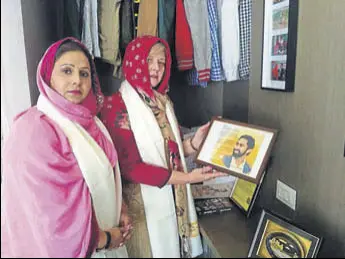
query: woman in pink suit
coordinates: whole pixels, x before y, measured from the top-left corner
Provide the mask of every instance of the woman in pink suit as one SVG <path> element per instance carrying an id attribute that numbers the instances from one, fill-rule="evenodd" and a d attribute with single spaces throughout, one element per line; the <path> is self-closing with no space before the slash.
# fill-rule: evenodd
<path id="1" fill-rule="evenodd" d="M 5 143 L 3 155 L 4 167 L 1 191 L 1 257 L 85 257 L 89 256 L 116 257 L 128 257 L 124 244 L 130 236 L 131 223 L 121 196 L 122 190 L 116 150 L 107 131 L 96 115 L 104 103 L 92 58 L 85 46 L 74 38 L 66 38 L 51 45 L 40 61 L 37 72 L 37 82 L 40 94 L 37 106 L 32 107 L 17 116 Z"/>

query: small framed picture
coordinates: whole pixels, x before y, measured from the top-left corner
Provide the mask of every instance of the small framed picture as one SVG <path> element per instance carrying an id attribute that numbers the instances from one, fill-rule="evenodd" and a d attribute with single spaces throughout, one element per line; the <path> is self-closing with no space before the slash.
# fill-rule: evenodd
<path id="1" fill-rule="evenodd" d="M 294 92 L 295 70 L 296 57 L 297 35 L 298 5 L 298 0 L 264 0 L 264 14 L 262 58 L 261 88 L 267 90 L 272 90 L 288 92 Z"/>
<path id="2" fill-rule="evenodd" d="M 248 218 L 250 217 L 255 201 L 261 187 L 263 179 L 264 179 L 266 172 L 265 170 L 261 177 L 260 182 L 257 184 L 238 178 L 237 179 L 230 195 L 230 199 L 246 216 Z"/>
<path id="3" fill-rule="evenodd" d="M 213 118 L 207 134 L 197 153 L 195 161 L 199 164 L 211 166 L 217 170 L 254 183 L 258 184 L 268 161 L 269 157 L 271 151 L 277 135 L 277 130 L 257 126 L 220 118 Z"/>
<path id="4" fill-rule="evenodd" d="M 251 214 L 256 198 L 258 194 L 263 181 L 263 179 L 266 174 L 266 170 L 265 170 L 258 184 L 251 182 L 235 177 L 231 175 L 217 178 L 206 181 L 201 184 L 194 184 L 191 186 L 194 199 L 206 199 L 211 198 L 226 197 L 230 198 L 231 202 L 243 212 L 248 219 Z"/>
<path id="5" fill-rule="evenodd" d="M 248 257 L 263 258 L 312 258 L 316 257 L 321 244 L 322 239 L 309 233 L 294 225 L 280 218 L 267 211 L 263 210 L 259 222 L 258 226 L 249 251 Z"/>

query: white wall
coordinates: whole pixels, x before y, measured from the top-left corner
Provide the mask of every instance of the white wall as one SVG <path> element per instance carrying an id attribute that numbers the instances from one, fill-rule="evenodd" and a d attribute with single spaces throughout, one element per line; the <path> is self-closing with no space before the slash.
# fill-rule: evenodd
<path id="1" fill-rule="evenodd" d="M 261 81 L 261 74 L 263 6 L 261 1 L 253 1 L 253 17 L 252 66 L 252 71 L 249 90 L 249 123 L 280 129 L 279 134 L 272 153 L 272 164 L 266 177 L 260 194 L 259 205 L 287 218 L 305 230 L 324 238 L 318 257 L 326 257 L 341 258 L 345 256 L 345 160 L 344 155 L 345 111 L 345 54 L 344 47 L 345 37 L 344 0 L 304 0 L 299 2 L 299 6 L 295 84 L 295 91 L 291 93 L 269 91 L 260 89 Z M 282 181 L 297 191 L 296 211 L 292 210 L 275 198 L 277 180 Z"/>
<path id="2" fill-rule="evenodd" d="M 25 47 L 24 39 L 22 15 L 21 4 L 21 0 L 1 0 L 1 126 L 5 139 L 8 133 L 15 115 L 31 106 L 29 85 Z"/>

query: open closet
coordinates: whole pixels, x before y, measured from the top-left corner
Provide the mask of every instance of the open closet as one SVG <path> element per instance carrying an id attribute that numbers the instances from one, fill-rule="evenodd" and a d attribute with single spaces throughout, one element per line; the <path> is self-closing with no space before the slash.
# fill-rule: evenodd
<path id="1" fill-rule="evenodd" d="M 220 116 L 241 121 L 246 122 L 248 118 L 248 108 L 249 72 L 241 78 L 227 82 L 226 80 L 215 81 L 209 80 L 207 87 L 203 87 L 190 84 L 188 77 L 191 77 L 193 70 L 179 70 L 177 65 L 175 41 L 176 26 L 180 24 L 176 19 L 176 4 L 183 1 L 157 1 L 160 12 L 170 12 L 164 15 L 170 17 L 170 34 L 166 36 L 169 41 L 173 58 L 172 74 L 170 82 L 170 89 L 169 94 L 175 105 L 176 114 L 181 124 L 186 127 L 191 127 L 200 125 L 210 120 L 212 116 Z M 75 17 L 71 19 L 71 15 L 81 15 L 76 8 L 82 3 L 93 2 L 91 1 L 58 1 L 54 2 L 42 0 L 40 1 L 22 1 L 25 41 L 25 45 L 30 47 L 29 59 L 28 64 L 30 85 L 33 90 L 35 87 L 35 70 L 39 59 L 43 53 L 42 52 L 50 43 L 64 36 L 72 35 L 78 31 L 80 36 L 81 28 L 64 27 L 74 21 L 78 21 L 78 25 L 83 23 L 81 17 Z M 102 58 L 95 57 L 96 65 L 100 78 L 102 87 L 105 94 L 110 94 L 118 89 L 121 82 L 118 76 L 113 76 L 114 72 L 114 65 Z M 122 24 L 126 17 L 121 16 L 121 13 L 128 13 L 128 9 L 132 11 L 131 17 L 136 19 L 131 20 L 133 29 L 133 23 L 138 20 L 135 12 L 138 8 L 137 1 L 98 1 L 98 20 L 100 20 L 100 14 L 101 8 L 107 8 L 99 4 L 102 2 L 107 3 L 113 3 L 116 7 L 113 12 L 117 11 L 118 22 Z M 123 55 L 124 43 L 126 39 L 120 41 L 115 49 L 119 49 L 119 55 Z M 239 37 L 238 35 L 236 56 L 238 56 L 238 64 L 240 60 Z M 209 29 L 209 18 L 204 16 L 204 27 Z M 38 93 L 32 90 L 32 103 L 35 103 Z M 223 2 L 227 3 L 227 1 L 211 0 L 216 6 L 220 6 Z M 137 33 L 133 31 L 122 37 L 132 38 Z M 203 6 L 204 11 L 204 15 L 208 16 L 206 0 Z M 127 18 L 127 25 L 119 28 L 120 33 L 122 28 L 131 28 L 131 23 L 129 23 Z M 240 1 L 250 6 L 251 0 Z M 240 22 L 239 17 L 237 17 L 238 26 Z M 211 44 L 211 36 L 208 34 L 209 40 Z M 156 15 L 157 19 L 159 18 L 159 11 Z M 246 21 L 250 22 L 250 15 Z M 36 16 L 35 20 L 29 18 Z M 122 61 L 117 61 L 119 66 Z M 236 33 L 240 36 L 240 30 Z M 197 17 L 194 12 L 193 18 Z M 221 39 L 220 33 L 217 38 Z M 163 8 L 160 7 L 164 4 Z"/>

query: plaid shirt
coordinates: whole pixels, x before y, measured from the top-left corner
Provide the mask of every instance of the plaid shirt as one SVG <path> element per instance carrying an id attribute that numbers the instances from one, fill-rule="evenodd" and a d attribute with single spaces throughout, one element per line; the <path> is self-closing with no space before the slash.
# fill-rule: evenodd
<path id="1" fill-rule="evenodd" d="M 217 0 L 207 0 L 208 18 L 209 20 L 210 32 L 212 47 L 211 69 L 210 78 L 213 81 L 221 81 L 224 79 L 219 48 L 218 35 L 218 21 L 217 4 Z M 207 82 L 199 82 L 198 77 L 198 73 L 195 68 L 188 72 L 187 76 L 187 80 L 189 85 L 196 85 L 200 86 L 204 88 L 208 86 Z"/>
<path id="2" fill-rule="evenodd" d="M 208 84 L 208 82 L 200 82 L 198 79 L 198 73 L 196 69 L 197 68 L 192 68 L 194 69 L 189 70 L 187 74 L 187 81 L 189 85 L 193 85 L 203 87 L 201 88 L 206 88 Z"/>
<path id="3" fill-rule="evenodd" d="M 250 73 L 250 66 L 251 44 L 251 37 L 252 15 L 252 0 L 240 0 L 239 9 L 239 16 L 240 38 L 240 53 L 239 74 L 241 80 L 249 79 Z"/>
<path id="4" fill-rule="evenodd" d="M 222 81 L 224 78 L 222 69 L 220 53 L 219 49 L 218 34 L 218 27 L 219 29 L 218 23 L 217 2 L 216 0 L 207 0 L 208 15 L 209 21 L 210 31 L 212 46 L 211 72 L 211 73 L 210 77 L 212 81 Z"/>

